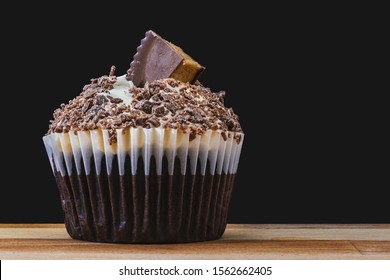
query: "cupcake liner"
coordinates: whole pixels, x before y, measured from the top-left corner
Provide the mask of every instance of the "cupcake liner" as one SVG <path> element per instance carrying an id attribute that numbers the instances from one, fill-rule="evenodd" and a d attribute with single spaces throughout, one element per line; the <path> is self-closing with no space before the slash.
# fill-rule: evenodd
<path id="1" fill-rule="evenodd" d="M 140 128 L 129 128 L 116 130 L 117 142 L 110 145 L 108 131 L 99 130 L 49 134 L 43 138 L 60 193 L 67 231 L 72 238 L 100 242 L 129 243 L 163 243 L 192 242 L 216 239 L 222 236 L 226 226 L 227 215 L 243 140 L 243 134 L 238 144 L 231 132 L 225 141 L 220 132 L 210 130 L 190 141 L 189 135 L 178 130 L 155 128 L 148 129 Z"/>

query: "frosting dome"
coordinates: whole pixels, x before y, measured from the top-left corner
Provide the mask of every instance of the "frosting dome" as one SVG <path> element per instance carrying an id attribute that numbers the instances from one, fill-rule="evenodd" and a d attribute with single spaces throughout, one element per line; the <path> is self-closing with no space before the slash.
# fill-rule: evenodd
<path id="1" fill-rule="evenodd" d="M 222 131 L 222 136 L 226 139 L 227 132 L 235 132 L 234 137 L 239 143 L 242 130 L 237 116 L 232 109 L 224 106 L 224 92 L 213 93 L 199 83 L 193 84 L 186 83 L 170 78 L 158 80 L 148 83 L 141 87 L 135 87 L 131 81 L 126 80 L 125 75 L 118 77 L 114 75 L 112 70 L 109 76 L 104 76 L 91 80 L 91 83 L 84 87 L 82 93 L 67 104 L 61 104 L 61 107 L 54 112 L 54 118 L 49 127 L 48 133 L 65 133 L 71 131 L 83 131 L 101 128 L 110 131 L 110 143 L 116 143 L 116 129 L 121 129 L 129 127 L 139 127 L 146 128 L 157 127 L 177 129 L 190 134 L 190 140 L 210 129 Z"/>

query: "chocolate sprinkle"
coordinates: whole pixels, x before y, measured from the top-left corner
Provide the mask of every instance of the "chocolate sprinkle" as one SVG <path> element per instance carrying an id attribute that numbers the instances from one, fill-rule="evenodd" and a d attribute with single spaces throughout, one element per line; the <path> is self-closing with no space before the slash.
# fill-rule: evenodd
<path id="1" fill-rule="evenodd" d="M 116 69 L 116 68 L 113 64 L 113 67 L 112 65 L 110 71 L 109 76 L 114 76 Z"/>
<path id="2" fill-rule="evenodd" d="M 110 92 L 118 78 L 114 75 L 115 69 L 113 65 L 108 76 L 103 76 L 96 79 L 92 79 L 90 84 L 85 86 L 82 93 L 67 104 L 62 104 L 53 114 L 54 118 L 49 127 L 48 133 L 64 133 L 91 130 L 100 128 L 108 130 L 111 144 L 116 142 L 116 129 L 131 127 L 141 127 L 145 128 L 158 127 L 177 129 L 190 134 L 190 141 L 198 135 L 202 135 L 206 130 L 222 130 L 222 137 L 227 140 L 227 132 L 237 132 L 232 135 L 240 143 L 242 130 L 237 117 L 232 109 L 225 108 L 223 99 L 226 92 L 213 93 L 198 82 L 194 84 L 185 83 L 169 78 L 146 83 L 143 87 L 132 87 L 129 93 L 132 98 L 131 104 L 127 104 L 120 98 L 110 96 Z"/>

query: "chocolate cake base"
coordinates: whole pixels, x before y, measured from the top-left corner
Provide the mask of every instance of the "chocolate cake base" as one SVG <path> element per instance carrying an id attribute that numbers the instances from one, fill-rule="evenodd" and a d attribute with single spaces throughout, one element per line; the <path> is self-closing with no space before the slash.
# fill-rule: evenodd
<path id="1" fill-rule="evenodd" d="M 66 228 L 71 238 L 97 242 L 122 243 L 171 243 L 192 242 L 219 239 L 225 231 L 228 210 L 235 178 L 234 174 L 211 175 L 207 166 L 205 175 L 200 175 L 200 163 L 195 175 L 190 175 L 189 158 L 187 164 L 186 176 L 180 173 L 180 161 L 176 158 L 173 175 L 169 175 L 167 170 L 168 164 L 166 158 L 163 159 L 162 175 L 157 175 L 155 159 L 151 158 L 150 173 L 147 177 L 144 173 L 144 164 L 141 157 L 138 161 L 137 174 L 132 176 L 130 157 L 125 158 L 125 175 L 119 176 L 117 156 L 114 156 L 111 174 L 107 175 L 105 159 L 101 161 L 101 173 L 96 175 L 94 161 L 91 160 L 91 174 L 86 175 L 84 168 L 78 175 L 74 163 L 71 175 L 62 176 L 59 172 L 55 173 L 63 208 Z"/>

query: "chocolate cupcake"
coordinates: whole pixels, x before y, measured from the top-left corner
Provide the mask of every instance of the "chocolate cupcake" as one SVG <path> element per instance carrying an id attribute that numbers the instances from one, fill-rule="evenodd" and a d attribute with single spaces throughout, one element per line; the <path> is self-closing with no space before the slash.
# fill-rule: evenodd
<path id="1" fill-rule="evenodd" d="M 80 95 L 55 111 L 48 133 L 43 139 L 56 180 L 61 198 L 66 228 L 71 238 L 100 242 L 127 243 L 169 243 L 202 241 L 220 238 L 225 230 L 228 210 L 243 139 L 243 135 L 237 116 L 223 104 L 224 92 L 213 93 L 198 82 L 191 84 L 169 76 L 151 81 L 143 79 L 136 87 L 130 74 L 116 77 L 114 66 L 109 75 L 94 79 L 85 87 Z"/>

